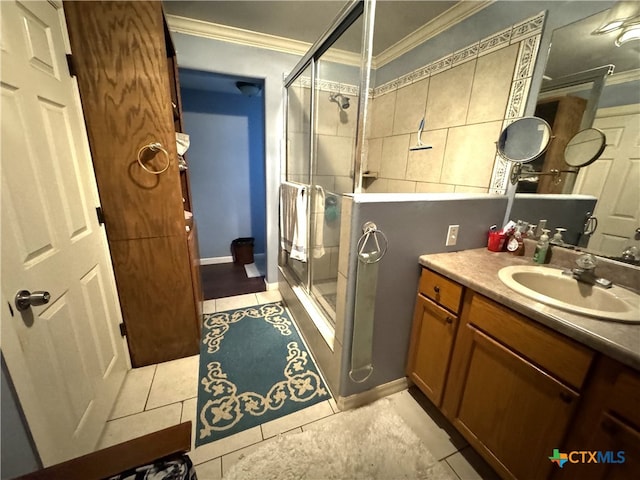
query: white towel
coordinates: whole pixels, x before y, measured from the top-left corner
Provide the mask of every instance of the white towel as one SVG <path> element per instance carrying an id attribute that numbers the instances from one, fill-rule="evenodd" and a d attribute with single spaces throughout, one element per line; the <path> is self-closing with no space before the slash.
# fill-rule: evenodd
<path id="1" fill-rule="evenodd" d="M 324 189 L 320 186 L 316 185 L 314 191 L 315 194 L 312 199 L 313 203 L 313 210 L 312 208 L 313 216 L 313 243 L 311 247 L 312 254 L 314 258 L 320 258 L 325 255 L 324 240 L 324 230 L 323 230 L 325 218 L 325 194 Z"/>
<path id="2" fill-rule="evenodd" d="M 305 262 L 307 261 L 307 198 L 306 200 L 307 191 L 304 185 L 283 182 L 280 187 L 280 239 L 282 249 L 289 252 L 290 258 Z"/>

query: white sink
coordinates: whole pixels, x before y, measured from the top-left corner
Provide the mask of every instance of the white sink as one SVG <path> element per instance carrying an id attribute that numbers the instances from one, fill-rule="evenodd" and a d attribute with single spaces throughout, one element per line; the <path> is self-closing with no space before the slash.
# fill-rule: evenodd
<path id="1" fill-rule="evenodd" d="M 631 323 L 640 323 L 640 296 L 626 289 L 615 286 L 605 289 L 577 281 L 572 276 L 563 274 L 563 270 L 540 266 L 509 266 L 501 269 L 498 274 L 500 279 L 505 285 L 519 293 L 535 300 L 567 311 L 601 319 L 619 321 Z"/>

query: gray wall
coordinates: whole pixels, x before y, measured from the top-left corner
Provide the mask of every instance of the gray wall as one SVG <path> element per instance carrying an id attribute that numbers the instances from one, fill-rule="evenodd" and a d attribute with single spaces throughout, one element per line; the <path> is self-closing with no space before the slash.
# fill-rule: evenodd
<path id="1" fill-rule="evenodd" d="M 0 445 L 1 457 L 0 475 L 2 479 L 8 479 L 34 471 L 40 468 L 40 463 L 34 446 L 31 441 L 27 425 L 22 416 L 18 401 L 3 357 L 1 363 L 2 368 L 1 375 L 1 390 L 0 394 L 1 404 L 1 441 Z"/>
<path id="2" fill-rule="evenodd" d="M 519 219 L 537 225 L 540 219 L 547 219 L 547 228 L 551 231 L 550 238 L 557 227 L 566 228 L 567 232 L 563 236 L 567 244 L 577 245 L 583 231 L 587 213 L 593 213 L 597 202 L 597 198 L 585 195 L 555 195 L 533 194 L 516 194 L 509 217 L 515 221 Z"/>
<path id="3" fill-rule="evenodd" d="M 502 221 L 507 203 L 507 197 L 481 194 L 474 195 L 426 194 L 355 194 L 352 217 L 346 311 L 353 312 L 357 261 L 354 251 L 365 221 L 373 221 L 387 236 L 389 243 L 388 251 L 379 264 L 374 320 L 373 358 L 374 372 L 366 382 L 358 385 L 349 379 L 351 344 L 353 325 L 348 316 L 345 325 L 340 387 L 340 395 L 345 397 L 405 377 L 404 373 L 420 269 L 418 257 L 423 254 L 458 251 L 467 249 L 486 247 L 488 227 Z M 458 244 L 453 247 L 444 247 L 448 226 L 453 224 L 460 224 Z M 413 200 L 395 201 L 400 198 Z"/>

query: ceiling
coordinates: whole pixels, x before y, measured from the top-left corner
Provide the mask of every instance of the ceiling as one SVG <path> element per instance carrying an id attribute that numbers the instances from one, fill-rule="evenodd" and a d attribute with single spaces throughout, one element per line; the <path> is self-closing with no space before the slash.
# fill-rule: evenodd
<path id="1" fill-rule="evenodd" d="M 327 0 L 269 1 L 175 1 L 164 1 L 166 14 L 170 14 L 306 42 L 312 44 L 329 28 L 338 13 L 347 2 Z M 415 1 L 395 0 L 391 1 L 378 1 L 377 6 L 373 56 L 378 54 L 460 2 L 456 1 Z M 337 47 L 352 52 L 360 52 L 361 32 L 347 33 L 346 38 L 342 39 Z"/>
<path id="2" fill-rule="evenodd" d="M 327 30 L 347 1 L 320 0 L 274 1 L 270 0 L 198 1 L 164 1 L 166 14 L 179 16 L 300 41 L 312 44 Z M 613 45 L 616 34 L 596 36 L 589 34 L 605 19 L 606 13 L 601 13 L 554 31 L 551 53 L 545 74 L 554 78 L 611 63 L 615 64 L 616 73 L 640 68 L 640 47 L 637 42 L 631 42 L 618 48 Z M 377 5 L 373 53 L 375 57 L 417 30 L 460 4 L 469 2 L 415 0 L 411 1 L 397 0 L 378 0 Z M 340 49 L 352 52 L 360 52 L 361 27 L 348 29 L 334 46 Z M 223 90 L 236 93 L 235 85 L 227 78 Z"/>

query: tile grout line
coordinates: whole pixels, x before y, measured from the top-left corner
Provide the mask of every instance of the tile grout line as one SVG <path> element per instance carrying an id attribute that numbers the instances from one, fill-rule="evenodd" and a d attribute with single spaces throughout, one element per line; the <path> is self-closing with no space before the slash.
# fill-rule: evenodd
<path id="1" fill-rule="evenodd" d="M 153 387 L 153 383 L 154 383 L 157 371 L 158 364 L 154 364 L 154 370 L 151 382 L 150 383 L 149 390 L 148 390 L 144 406 L 143 411 L 147 411 L 147 407 L 149 400 L 151 391 Z"/>
<path id="2" fill-rule="evenodd" d="M 458 473 L 449 462 L 445 459 L 441 460 L 441 461 L 446 463 L 446 464 L 450 469 L 456 476 L 458 479 L 462 480 L 462 479 Z"/>

